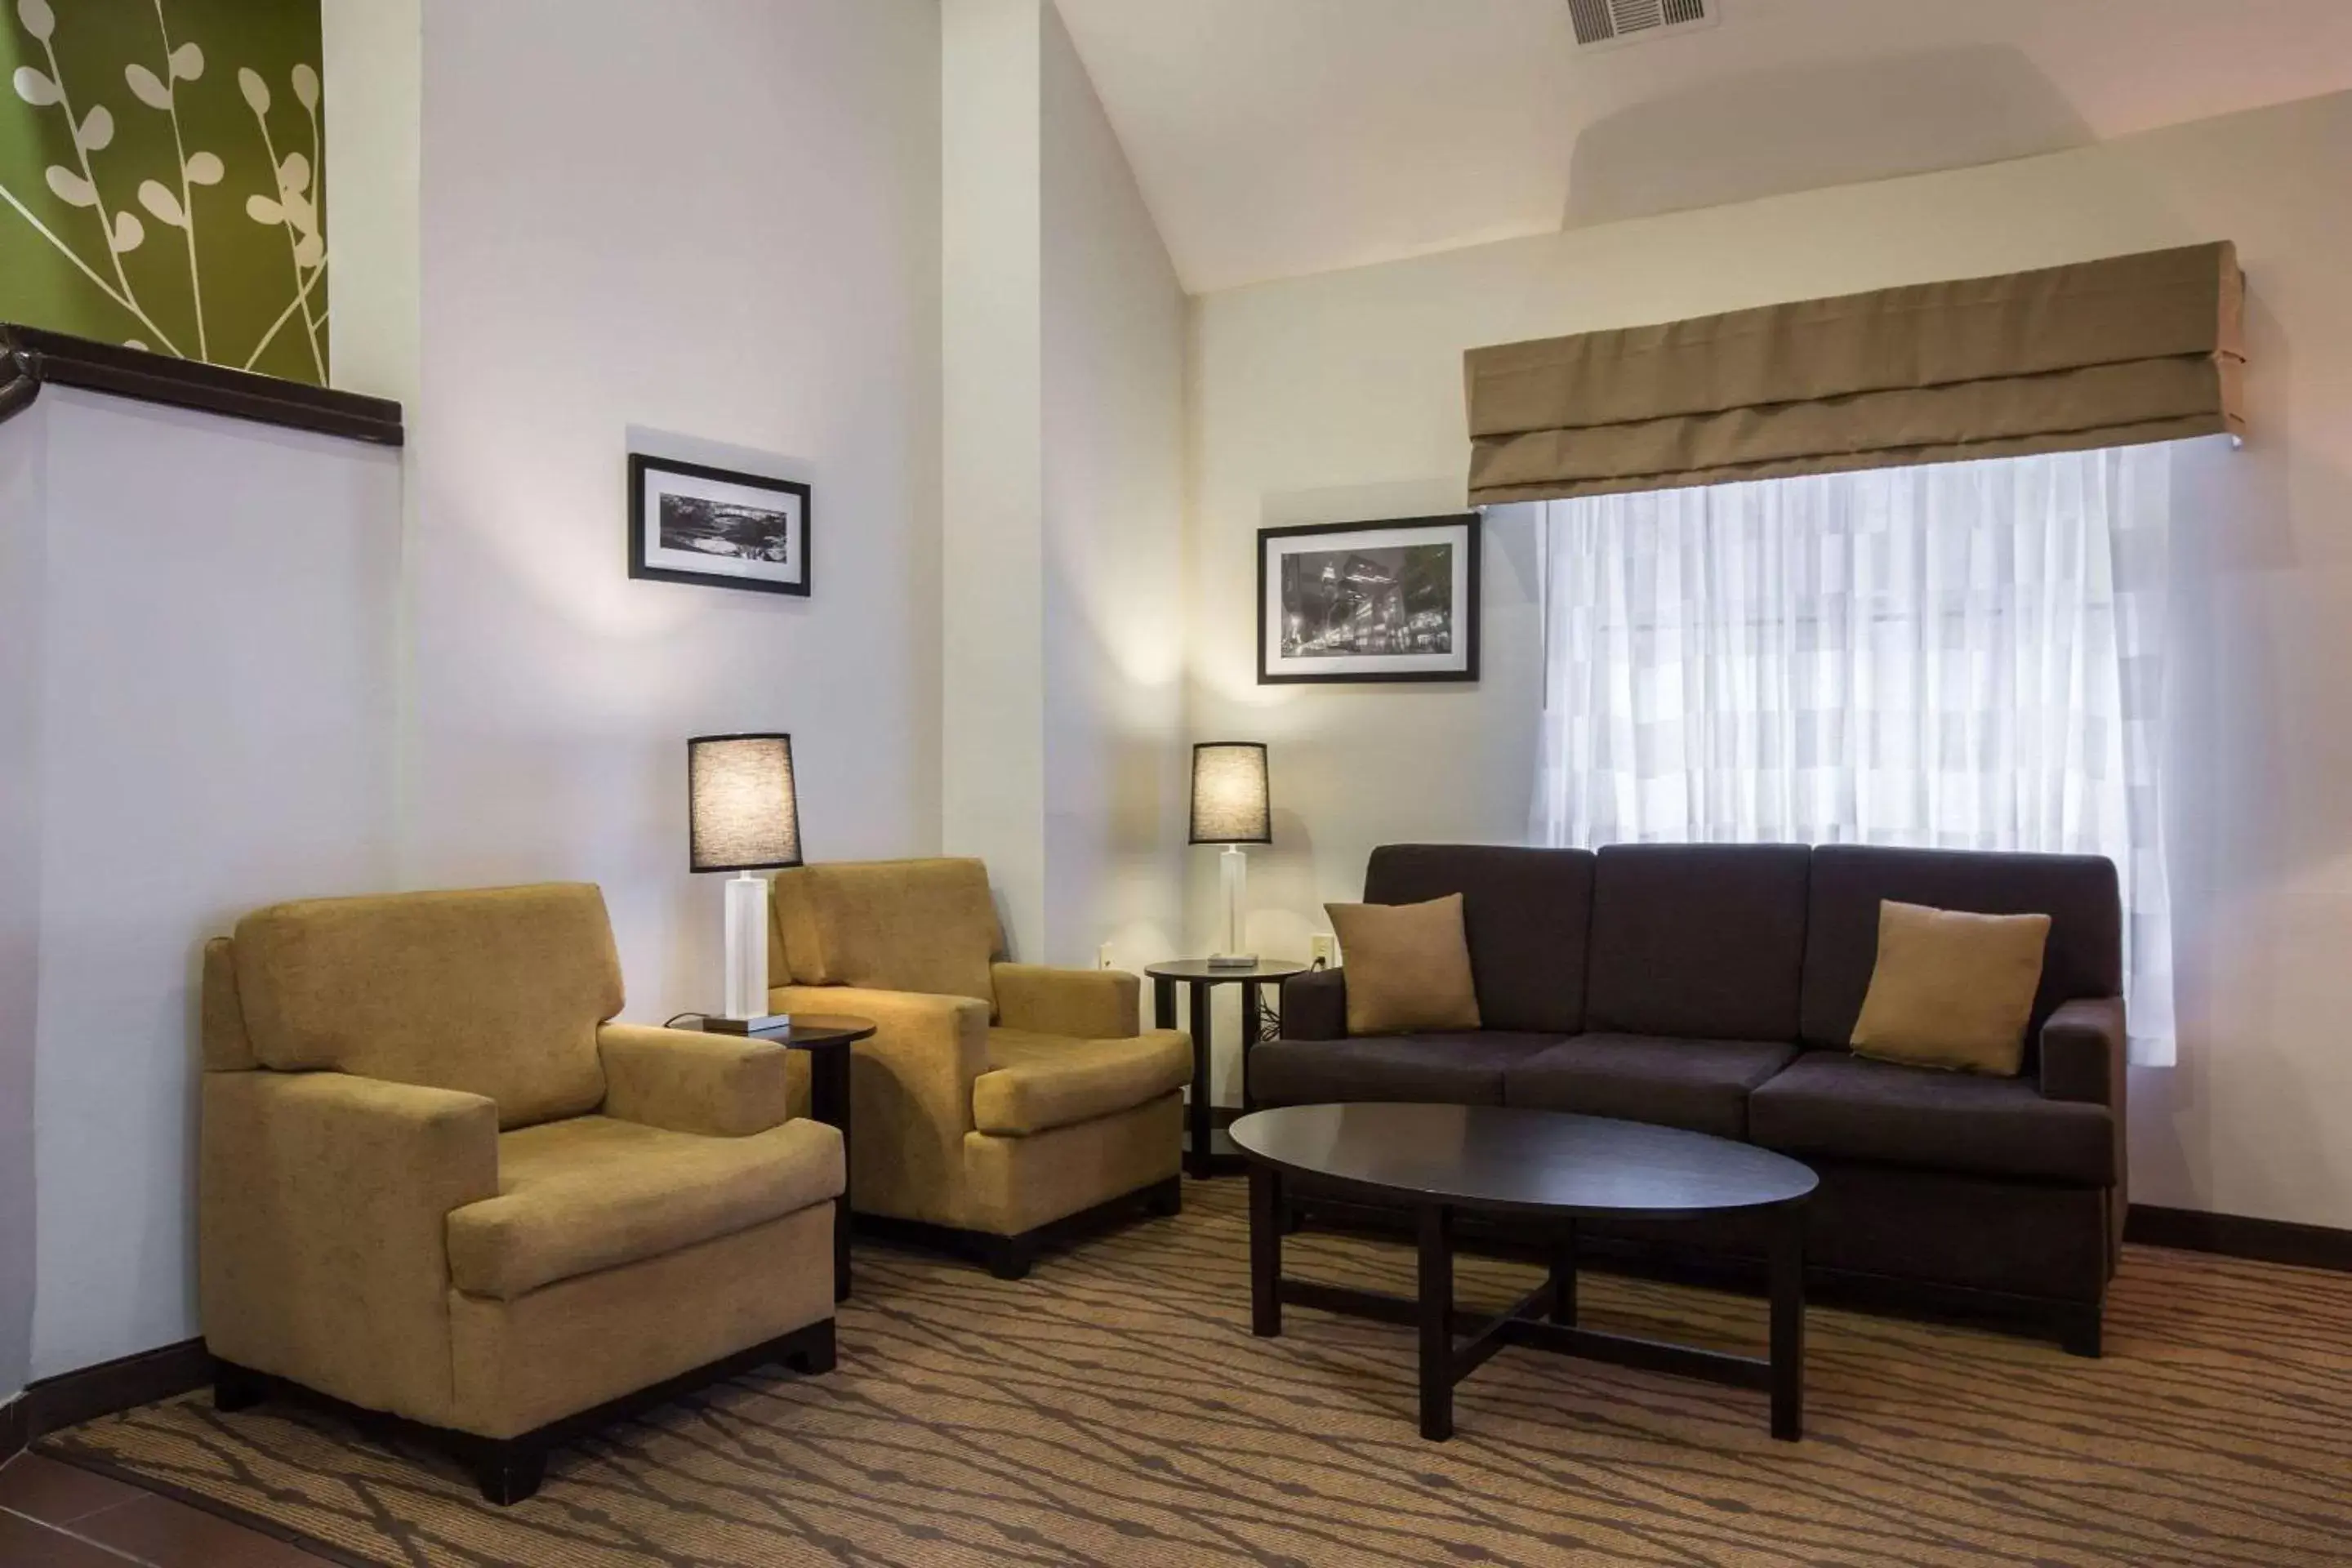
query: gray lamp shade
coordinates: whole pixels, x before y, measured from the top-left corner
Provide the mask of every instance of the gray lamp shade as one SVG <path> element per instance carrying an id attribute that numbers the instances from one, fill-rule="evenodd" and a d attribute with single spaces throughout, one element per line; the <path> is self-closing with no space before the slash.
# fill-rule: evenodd
<path id="1" fill-rule="evenodd" d="M 1270 805 L 1266 747 L 1261 742 L 1211 742 L 1194 746 L 1190 839 L 1194 844 L 1271 843 Z"/>
<path id="2" fill-rule="evenodd" d="M 802 859 L 791 738 L 789 734 L 742 734 L 689 739 L 690 869 L 697 872 L 760 870 L 800 866 Z"/>

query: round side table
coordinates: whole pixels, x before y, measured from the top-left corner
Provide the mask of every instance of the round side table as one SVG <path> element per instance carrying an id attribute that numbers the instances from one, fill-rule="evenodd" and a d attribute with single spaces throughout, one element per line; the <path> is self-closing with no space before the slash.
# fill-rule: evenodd
<path id="1" fill-rule="evenodd" d="M 1247 1054 L 1257 1039 L 1264 986 L 1307 971 L 1309 964 L 1265 960 L 1250 966 L 1213 965 L 1204 960 L 1172 960 L 1149 966 L 1145 972 L 1153 981 L 1155 1021 L 1161 1027 L 1175 1027 L 1175 994 L 1180 983 L 1188 990 L 1187 1028 L 1193 1050 L 1193 1079 L 1188 1109 L 1187 1174 L 1201 1180 L 1214 1174 L 1219 1168 L 1241 1169 L 1239 1153 L 1228 1143 L 1221 1149 L 1212 1125 L 1210 1079 L 1213 1050 L 1213 991 L 1219 984 L 1237 984 L 1242 988 L 1244 1109 L 1248 1109 Z"/>
<path id="2" fill-rule="evenodd" d="M 850 1081 L 852 1046 L 876 1034 L 877 1024 L 862 1017 L 793 1014 L 788 1027 L 744 1035 L 738 1030 L 710 1029 L 708 1017 L 701 1021 L 706 1031 L 760 1040 L 806 1052 L 810 1059 L 810 1119 L 835 1127 L 842 1134 L 846 1174 L 852 1133 Z M 835 1207 L 835 1300 L 847 1300 L 851 1290 L 851 1197 L 846 1186 Z"/>

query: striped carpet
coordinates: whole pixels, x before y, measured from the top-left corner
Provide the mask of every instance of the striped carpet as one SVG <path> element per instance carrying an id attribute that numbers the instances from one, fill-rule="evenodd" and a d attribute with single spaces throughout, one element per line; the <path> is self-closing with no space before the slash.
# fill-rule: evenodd
<path id="1" fill-rule="evenodd" d="M 363 1440 L 329 1418 L 278 1405 L 222 1417 L 198 1394 L 61 1433 L 46 1450 L 263 1522 L 358 1564 L 551 1568 L 830 1563 L 912 1568 L 984 1563 L 1391 1568 L 1426 1564 L 2066 1565 L 2223 1568 L 2352 1563 L 2352 1278 L 2133 1248 L 2108 1315 L 2108 1357 L 2090 1362 L 2007 1338 L 1817 1310 L 1810 1317 L 1809 1437 L 1799 1446 L 1767 1439 L 1761 1396 L 1508 1350 L 1463 1386 L 1451 1444 L 1416 1438 L 1410 1331 L 1294 1309 L 1280 1342 L 1248 1335 L 1242 1184 L 1188 1184 L 1188 1212 L 1108 1237 L 1012 1285 L 942 1259 L 862 1249 L 857 1297 L 841 1318 L 841 1369 L 818 1380 L 749 1375 L 559 1456 L 538 1499 L 504 1511 L 479 1503 L 463 1476 L 429 1455 Z M 1583 1305 L 1594 1326 L 1750 1347 L 1761 1345 L 1761 1304 L 1676 1287 L 1592 1278 Z M 1308 1235 L 1291 1243 L 1292 1272 L 1395 1290 L 1410 1289 L 1406 1247 Z M 1464 1298 L 1497 1302 L 1535 1280 L 1530 1269 L 1464 1261 Z"/>

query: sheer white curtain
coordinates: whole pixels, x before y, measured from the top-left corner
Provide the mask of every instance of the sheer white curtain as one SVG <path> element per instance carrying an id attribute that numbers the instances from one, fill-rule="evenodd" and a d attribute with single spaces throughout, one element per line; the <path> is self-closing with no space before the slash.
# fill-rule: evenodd
<path id="1" fill-rule="evenodd" d="M 2172 1059 L 2171 961 L 2160 786 L 2168 447 L 2147 447 L 1719 485 L 1548 503 L 1542 531 L 1547 671 L 1532 833 L 1538 844 L 1595 846 L 1622 840 L 1850 842 L 2106 855 L 2119 868 L 2126 911 L 2127 996 L 2135 1059 Z"/>

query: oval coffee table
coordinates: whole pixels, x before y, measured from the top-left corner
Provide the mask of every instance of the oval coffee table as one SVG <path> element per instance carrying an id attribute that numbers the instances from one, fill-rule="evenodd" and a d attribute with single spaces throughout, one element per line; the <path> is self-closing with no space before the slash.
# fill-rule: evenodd
<path id="1" fill-rule="evenodd" d="M 1769 1392 L 1771 1436 L 1791 1441 L 1802 1436 L 1803 1205 L 1819 1184 L 1815 1173 L 1789 1157 L 1710 1135 L 1599 1117 L 1495 1107 L 1366 1103 L 1298 1106 L 1255 1112 L 1234 1121 L 1229 1134 L 1250 1165 L 1253 1331 L 1263 1338 L 1280 1334 L 1284 1303 L 1418 1326 L 1421 1435 L 1434 1441 L 1451 1437 L 1453 1387 L 1503 1347 L 1515 1345 Z M 1693 1218 L 1733 1211 L 1760 1211 L 1771 1220 L 1769 1356 L 1761 1359 L 1591 1331 L 1576 1325 L 1575 1222 L 1581 1217 Z M 1419 1252 L 1417 1300 L 1282 1277 L 1285 1184 L 1288 1176 L 1310 1179 L 1317 1192 L 1414 1213 Z M 1454 1308 L 1453 1220 L 1464 1213 L 1532 1218 L 1552 1238 L 1548 1280 L 1500 1315 L 1480 1323 Z"/>

